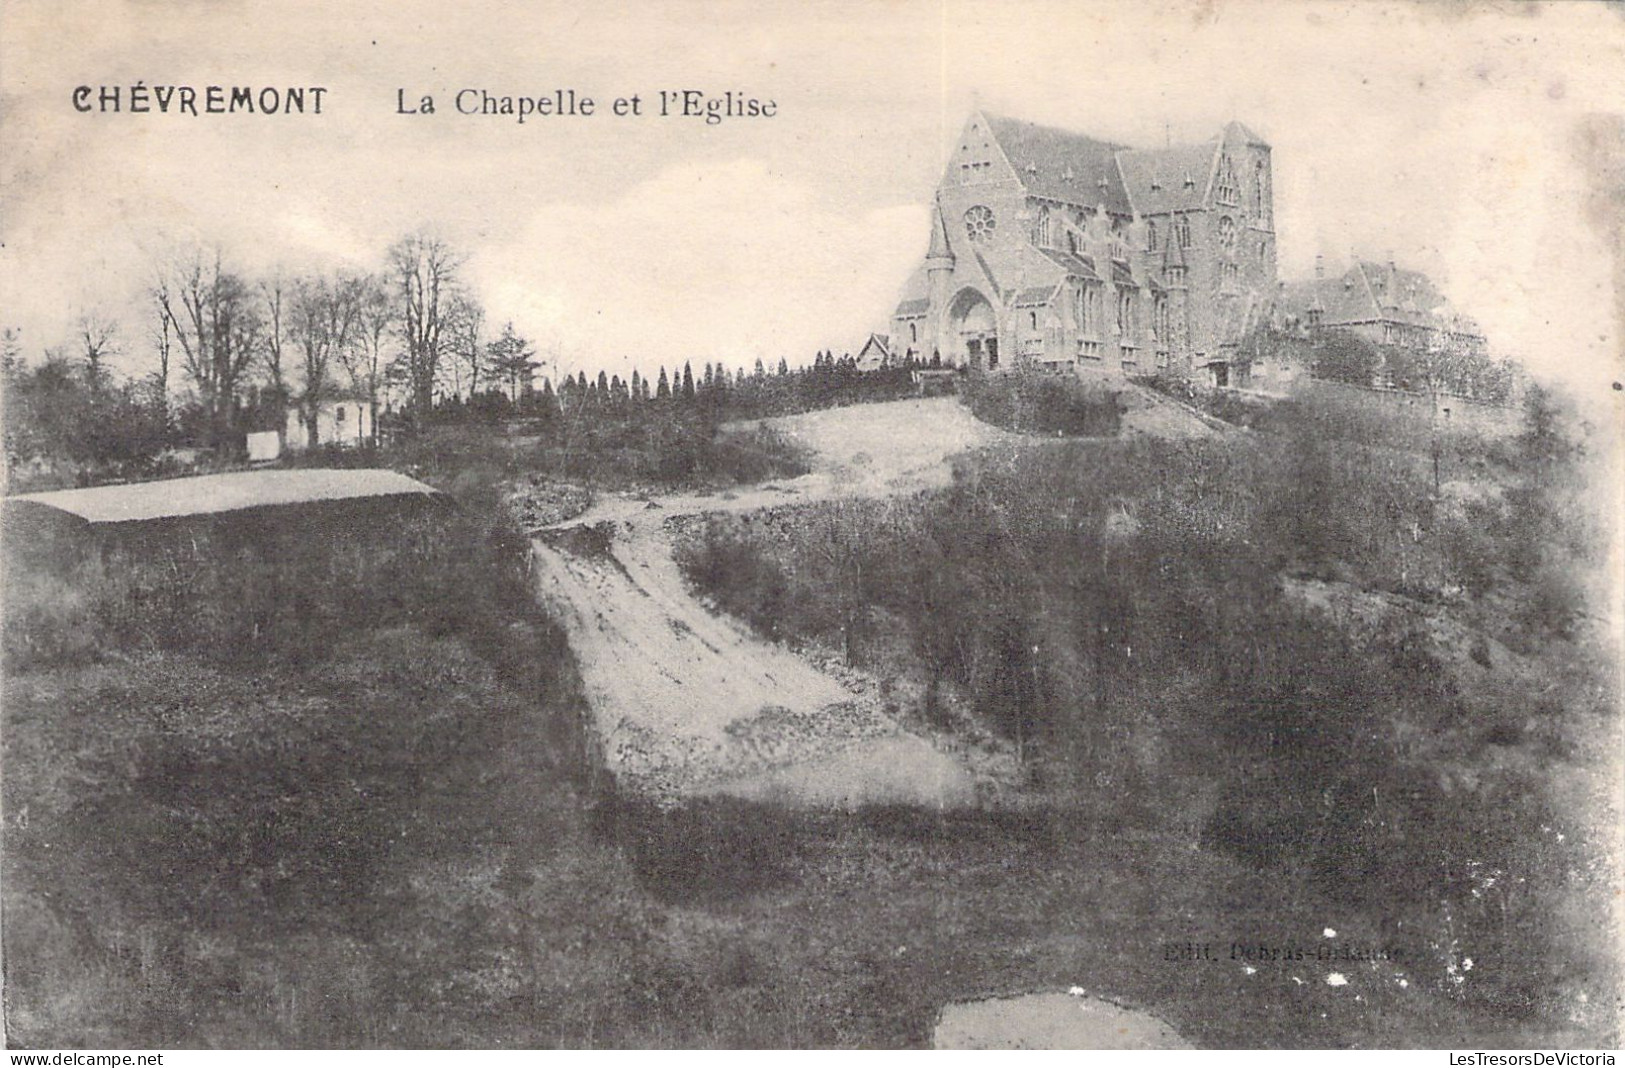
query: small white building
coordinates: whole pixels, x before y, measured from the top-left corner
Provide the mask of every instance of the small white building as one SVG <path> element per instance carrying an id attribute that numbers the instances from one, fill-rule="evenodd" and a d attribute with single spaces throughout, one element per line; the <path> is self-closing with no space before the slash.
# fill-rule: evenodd
<path id="1" fill-rule="evenodd" d="M 346 396 L 324 400 L 316 412 L 316 444 L 346 447 L 357 447 L 373 441 L 374 431 L 370 405 L 367 400 Z M 302 406 L 293 406 L 287 410 L 284 445 L 289 452 L 303 451 L 311 447 L 310 430 Z"/>

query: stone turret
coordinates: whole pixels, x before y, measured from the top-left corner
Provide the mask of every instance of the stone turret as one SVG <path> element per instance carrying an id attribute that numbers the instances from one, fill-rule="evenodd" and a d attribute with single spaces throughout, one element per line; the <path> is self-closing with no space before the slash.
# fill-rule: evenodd
<path id="1" fill-rule="evenodd" d="M 1169 343 L 1173 363 L 1180 373 L 1189 374 L 1190 342 L 1191 333 L 1187 258 L 1178 238 L 1177 227 L 1171 224 L 1167 229 L 1163 254 L 1163 279 L 1168 290 L 1170 330 L 1172 334 Z"/>
<path id="2" fill-rule="evenodd" d="M 949 291 L 956 261 L 948 242 L 945 223 L 939 206 L 933 210 L 930 243 L 924 263 L 928 281 L 929 303 L 928 323 L 925 339 L 924 356 L 928 361 L 931 356 L 942 352 L 942 332 L 947 314 L 947 306 L 951 295 Z"/>

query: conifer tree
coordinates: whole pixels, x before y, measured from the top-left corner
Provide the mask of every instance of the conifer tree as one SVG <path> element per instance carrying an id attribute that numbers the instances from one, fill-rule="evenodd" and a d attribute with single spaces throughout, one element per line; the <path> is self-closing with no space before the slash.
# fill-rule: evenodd
<path id="1" fill-rule="evenodd" d="M 671 396 L 671 391 L 666 370 L 662 364 L 659 373 L 655 397 L 661 400 L 669 399 Z"/>
<path id="2" fill-rule="evenodd" d="M 695 394 L 694 382 L 690 363 L 685 361 L 683 372 L 681 388 L 682 396 L 685 400 L 690 400 L 694 398 Z"/>

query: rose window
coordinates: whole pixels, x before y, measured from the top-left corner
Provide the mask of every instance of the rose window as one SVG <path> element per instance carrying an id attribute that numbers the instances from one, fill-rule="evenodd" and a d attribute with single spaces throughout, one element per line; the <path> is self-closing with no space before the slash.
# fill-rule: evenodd
<path id="1" fill-rule="evenodd" d="M 991 210 L 985 206 L 977 205 L 966 211 L 964 218 L 966 230 L 971 240 L 975 242 L 982 242 L 989 239 L 996 226 L 996 220 Z"/>

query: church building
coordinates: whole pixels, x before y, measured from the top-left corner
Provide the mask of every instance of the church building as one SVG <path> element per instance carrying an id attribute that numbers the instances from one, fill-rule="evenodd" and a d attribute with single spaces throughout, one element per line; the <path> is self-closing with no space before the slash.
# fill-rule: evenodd
<path id="1" fill-rule="evenodd" d="M 1270 145 L 1237 121 L 1206 142 L 1155 149 L 1137 149 L 977 111 L 966 122 L 936 193 L 927 255 L 910 279 L 891 321 L 890 352 L 897 357 L 996 372 L 1022 365 L 1069 373 L 1092 368 L 1131 374 L 1204 374 L 1213 385 L 1227 385 L 1235 344 L 1249 329 L 1266 321 L 1277 284 Z"/>

